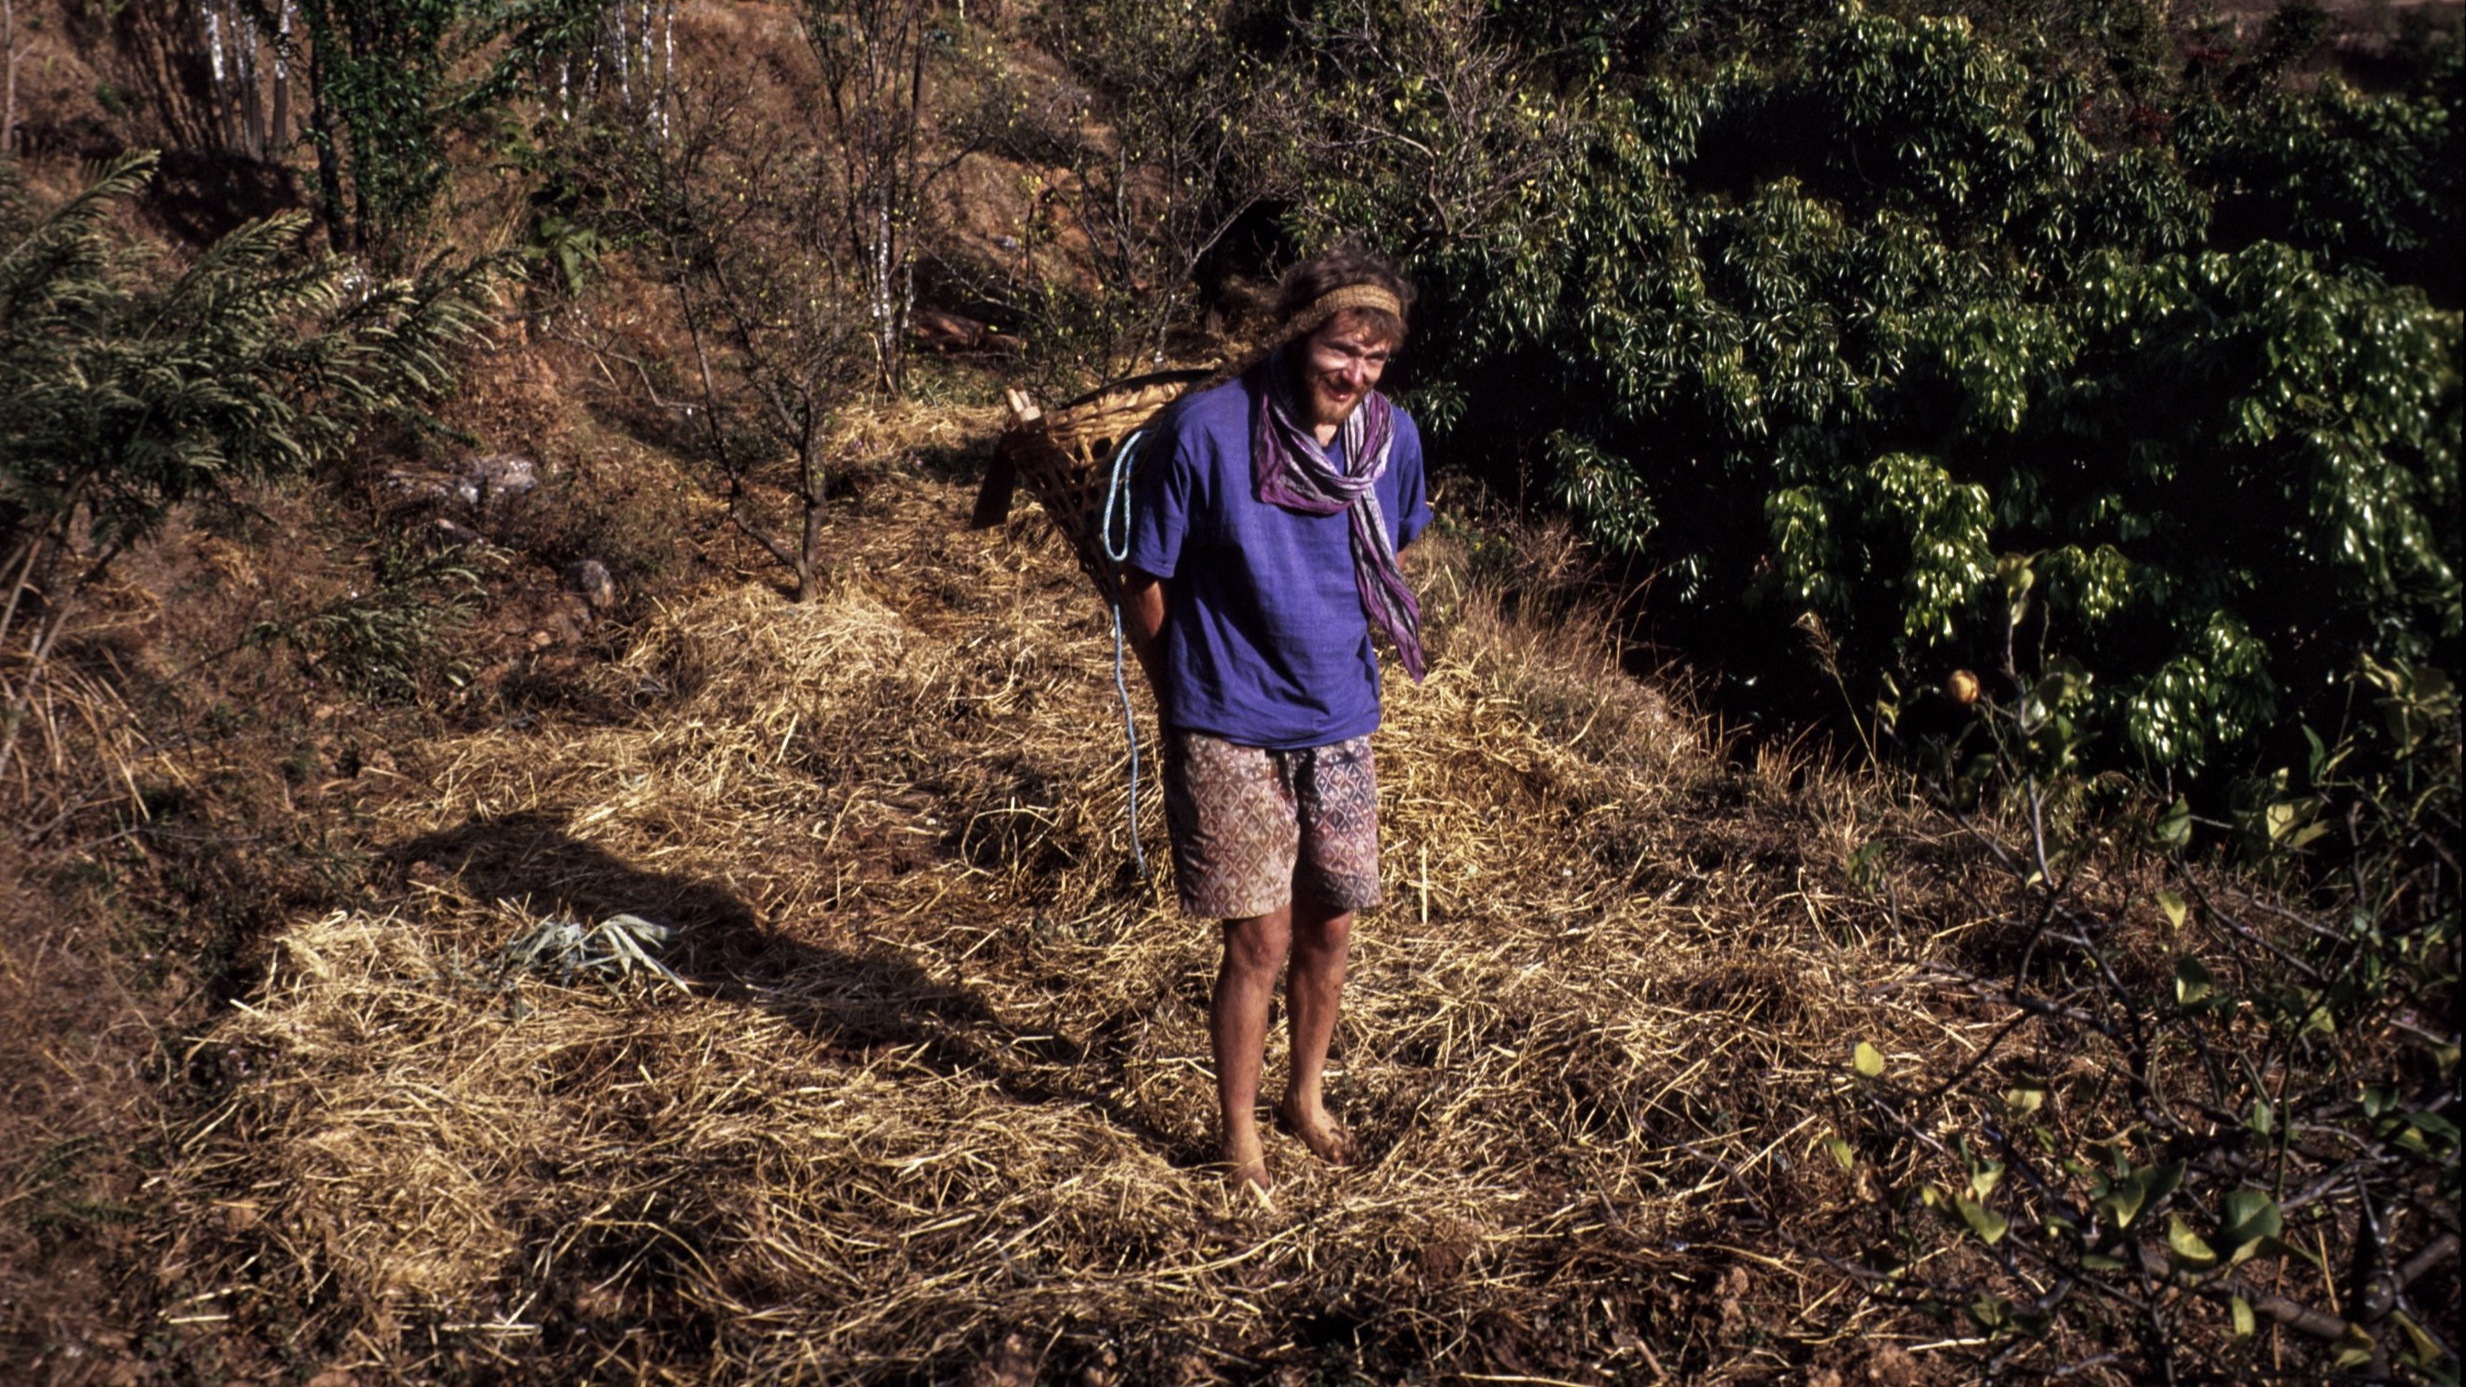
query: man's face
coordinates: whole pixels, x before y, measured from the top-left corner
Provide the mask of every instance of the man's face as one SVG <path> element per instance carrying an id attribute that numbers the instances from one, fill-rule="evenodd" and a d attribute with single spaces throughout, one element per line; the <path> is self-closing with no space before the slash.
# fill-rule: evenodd
<path id="1" fill-rule="evenodd" d="M 1301 362 L 1303 401 L 1310 413 L 1312 425 L 1322 429 L 1340 426 L 1380 380 L 1392 347 L 1374 327 L 1337 321 L 1321 328 L 1306 341 Z"/>

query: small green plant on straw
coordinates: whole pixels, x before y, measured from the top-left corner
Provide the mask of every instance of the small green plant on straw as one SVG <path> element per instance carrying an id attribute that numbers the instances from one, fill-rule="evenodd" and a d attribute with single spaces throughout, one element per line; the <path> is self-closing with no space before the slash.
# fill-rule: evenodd
<path id="1" fill-rule="evenodd" d="M 691 985 L 655 957 L 675 939 L 675 928 L 629 913 L 618 913 L 591 927 L 573 919 L 550 916 L 509 942 L 500 953 L 503 972 L 555 970 L 561 985 L 571 985 L 578 975 L 592 974 L 610 983 L 644 973 L 687 991 Z"/>

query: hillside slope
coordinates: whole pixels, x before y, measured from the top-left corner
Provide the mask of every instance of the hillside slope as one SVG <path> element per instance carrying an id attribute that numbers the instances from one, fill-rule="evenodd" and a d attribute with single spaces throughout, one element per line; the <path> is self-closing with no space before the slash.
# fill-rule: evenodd
<path id="1" fill-rule="evenodd" d="M 1843 783 L 1766 758 L 1761 773 L 1727 770 L 1704 732 L 1579 640 L 1504 617 L 1459 546 L 1437 538 L 1417 566 L 1434 604 L 1437 660 L 1425 685 L 1394 681 L 1379 743 L 1391 903 L 1365 923 L 1331 1090 L 1371 1153 L 1365 1168 L 1334 1174 L 1285 1141 L 1275 1209 L 1229 1207 L 1210 1157 L 1204 1009 L 1214 938 L 1129 870 L 1122 735 L 1100 609 L 1038 517 L 964 533 L 965 488 L 916 478 L 882 484 L 839 532 L 842 580 L 828 599 L 797 607 L 759 586 L 716 584 L 655 614 L 570 705 L 403 751 L 366 839 L 381 866 L 362 900 L 284 927 L 257 992 L 205 1037 L 228 1081 L 164 1174 L 179 1213 L 158 1235 L 186 1298 L 216 1311 L 175 1334 L 313 1346 L 325 1366 L 391 1378 L 906 1375 L 1025 1356 L 1044 1370 L 1146 1380 L 1428 1371 L 1759 1378 L 1850 1358 L 1859 1303 L 1811 1291 L 1810 1267 L 1738 1223 L 1724 1168 L 1819 1201 L 1842 1177 L 1798 1165 L 1822 1135 L 1846 1034 L 1931 1047 L 1959 1023 L 1863 1003 L 1910 971 L 1867 947 L 1837 882 L 1849 842 Z M 496 970 L 496 951 L 541 919 L 621 912 L 677 926 L 670 962 L 691 985 L 571 986 Z M 1141 803 L 1146 850 L 1163 856 L 1153 791 Z"/>

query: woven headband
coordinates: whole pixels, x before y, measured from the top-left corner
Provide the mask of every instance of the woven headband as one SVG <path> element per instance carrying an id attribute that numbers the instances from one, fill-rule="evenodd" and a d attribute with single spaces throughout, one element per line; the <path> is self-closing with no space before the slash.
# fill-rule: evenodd
<path id="1" fill-rule="evenodd" d="M 1403 318 L 1403 305 L 1397 295 L 1375 284 L 1360 283 L 1337 288 L 1321 296 L 1287 323 L 1281 335 L 1283 340 L 1290 341 L 1314 332 L 1340 313 L 1350 309 L 1370 309 L 1386 313 L 1401 322 Z"/>

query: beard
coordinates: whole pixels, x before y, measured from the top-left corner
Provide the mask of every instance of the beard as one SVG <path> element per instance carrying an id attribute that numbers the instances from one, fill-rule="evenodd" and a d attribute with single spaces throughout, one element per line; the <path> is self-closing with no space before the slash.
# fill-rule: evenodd
<path id="1" fill-rule="evenodd" d="M 1293 391 L 1312 425 L 1319 427 L 1341 427 L 1366 397 L 1367 391 L 1353 391 L 1309 368 L 1306 360 L 1296 360 L 1293 369 Z"/>

